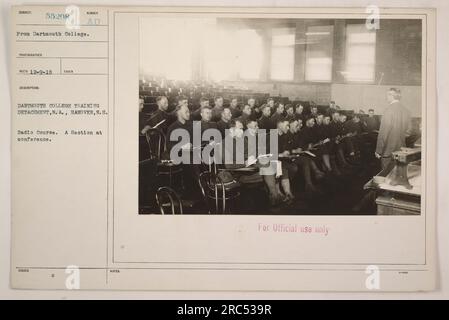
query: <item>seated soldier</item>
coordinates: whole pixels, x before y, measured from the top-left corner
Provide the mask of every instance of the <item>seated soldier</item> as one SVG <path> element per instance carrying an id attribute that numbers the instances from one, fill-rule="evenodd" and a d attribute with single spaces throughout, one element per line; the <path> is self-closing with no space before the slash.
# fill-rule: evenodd
<path id="1" fill-rule="evenodd" d="M 269 105 L 267 104 L 266 104 L 261 107 L 262 112 L 262 116 L 258 119 L 258 127 L 261 129 L 267 130 L 274 129 L 274 127 L 272 127 L 271 116 L 271 109 Z"/>
<path id="2" fill-rule="evenodd" d="M 217 124 L 216 122 L 212 122 L 211 120 L 212 116 L 212 112 L 211 108 L 207 107 L 202 107 L 201 110 L 201 136 L 205 130 L 210 129 L 218 129 Z"/>
<path id="3" fill-rule="evenodd" d="M 341 136 L 339 140 L 343 156 L 341 160 L 340 158 L 341 156 L 337 157 L 340 161 L 342 166 L 345 166 L 349 168 L 349 164 L 347 158 L 346 160 L 346 155 L 347 155 L 352 159 L 354 159 L 355 155 L 355 149 L 353 143 L 353 139 L 351 138 L 352 132 L 348 131 L 349 128 L 348 123 L 347 116 L 344 114 L 340 114 L 339 121 L 340 119 L 341 125 Z M 346 161 L 347 165 L 344 164 Z"/>
<path id="4" fill-rule="evenodd" d="M 256 101 L 255 98 L 252 97 L 248 99 L 247 104 L 250 106 L 251 110 L 251 119 L 256 120 L 260 118 L 262 114 L 261 108 L 260 107 L 256 105 Z"/>
<path id="5" fill-rule="evenodd" d="M 230 127 L 230 121 L 232 118 L 232 114 L 230 109 L 228 108 L 224 108 L 221 114 L 221 118 L 217 123 L 217 127 L 221 134 L 223 139 L 225 136 L 226 129 L 229 129 Z"/>
<path id="6" fill-rule="evenodd" d="M 318 107 L 316 105 L 312 105 L 310 108 L 310 116 L 314 118 L 316 118 L 318 115 Z"/>
<path id="7" fill-rule="evenodd" d="M 251 119 L 248 123 L 249 128 L 245 134 L 243 129 L 243 125 L 240 121 L 233 119 L 230 123 L 229 133 L 223 141 L 221 150 L 220 160 L 229 171 L 228 171 L 236 181 L 243 185 L 255 183 L 263 181 L 267 188 L 269 193 L 270 204 L 275 205 L 280 202 L 280 195 L 277 190 L 276 185 L 276 172 L 267 168 L 267 164 L 258 161 L 257 144 L 257 122 Z M 246 167 L 255 167 L 259 169 L 254 172 L 244 172 L 232 170 Z M 249 136 L 253 136 L 254 140 L 250 143 Z"/>
<path id="8" fill-rule="evenodd" d="M 193 121 L 197 121 L 201 120 L 201 113 L 203 108 L 208 107 L 209 109 L 209 99 L 203 97 L 201 98 L 200 99 L 200 104 L 198 108 L 195 111 L 191 112 L 191 118 Z"/>
<path id="9" fill-rule="evenodd" d="M 147 131 L 152 128 L 157 128 L 161 129 L 165 133 L 167 129 L 170 124 L 171 117 L 169 113 L 167 112 L 168 108 L 168 99 L 164 96 L 158 96 L 156 99 L 156 104 L 157 102 L 158 109 L 150 115 L 150 116 L 146 121 L 144 126 L 141 131 L 142 134 L 146 134 Z"/>
<path id="10" fill-rule="evenodd" d="M 380 123 L 378 119 L 375 115 L 374 113 L 374 109 L 369 109 L 368 112 L 368 117 L 365 118 L 364 125 L 366 127 L 366 131 L 369 133 L 371 133 L 378 132 L 380 125 Z"/>
<path id="11" fill-rule="evenodd" d="M 185 143 L 181 146 L 181 150 L 188 150 L 192 147 L 193 131 L 192 123 L 190 120 L 190 111 L 185 103 L 177 106 L 175 110 L 177 120 L 168 127 L 166 138 L 167 140 L 167 152 L 170 154 L 174 146 L 179 143 L 183 142 Z"/>
<path id="12" fill-rule="evenodd" d="M 252 109 L 251 108 L 249 105 L 245 105 L 242 110 L 242 113 L 240 117 L 238 118 L 237 118 L 243 125 L 245 129 L 247 128 L 247 124 L 248 122 L 251 118 Z"/>
<path id="13" fill-rule="evenodd" d="M 344 169 L 349 169 L 350 167 L 346 160 L 344 153 L 344 144 L 342 143 L 343 139 L 344 132 L 342 120 L 340 118 L 342 115 L 337 111 L 332 114 L 332 120 L 329 125 L 331 129 L 335 144 L 335 154 L 341 168 Z"/>
<path id="14" fill-rule="evenodd" d="M 325 170 L 328 172 L 332 172 L 336 175 L 340 177 L 341 173 L 336 162 L 336 145 L 335 140 L 336 142 L 338 132 L 335 126 L 331 125 L 331 115 L 325 115 L 323 119 L 323 124 L 321 133 L 321 137 L 322 141 L 328 141 L 320 147 Z"/>
<path id="15" fill-rule="evenodd" d="M 237 98 L 232 98 L 230 102 L 229 108 L 230 108 L 232 114 L 232 118 L 235 118 L 233 119 L 240 117 L 242 114 L 242 112 L 238 106 L 238 102 Z"/>
<path id="16" fill-rule="evenodd" d="M 285 119 L 290 122 L 295 119 L 295 117 L 294 108 L 292 104 L 287 104 L 285 107 L 286 114 Z"/>
<path id="17" fill-rule="evenodd" d="M 274 108 L 274 112 L 271 117 L 271 127 L 273 128 L 277 128 L 277 124 L 281 121 L 285 119 L 284 114 L 284 104 L 280 102 L 278 103 L 276 103 Z"/>
<path id="18" fill-rule="evenodd" d="M 279 157 L 282 163 L 281 185 L 285 195 L 285 200 L 290 203 L 294 200 L 294 196 L 291 190 L 291 181 L 294 177 L 298 170 L 297 166 L 293 164 L 289 158 L 291 150 L 289 144 L 290 141 L 288 133 L 289 133 L 289 122 L 284 119 L 280 119 L 277 124 L 278 136 L 278 149 Z"/>
<path id="19" fill-rule="evenodd" d="M 354 161 L 356 157 L 360 156 L 360 143 L 361 135 L 363 130 L 359 115 L 355 113 L 351 120 L 344 122 L 344 133 L 351 135 L 346 138 L 347 149 L 349 150 L 350 161 Z"/>
<path id="20" fill-rule="evenodd" d="M 300 120 L 303 122 L 301 123 L 305 123 L 306 119 L 306 117 L 304 113 L 304 108 L 301 104 L 297 104 L 295 110 L 295 119 Z"/>
<path id="21" fill-rule="evenodd" d="M 220 120 L 222 111 L 223 111 L 223 101 L 224 103 L 223 97 L 219 96 L 217 96 L 214 101 L 214 106 L 212 109 L 212 121 L 217 122 Z"/>
<path id="22" fill-rule="evenodd" d="M 268 98 L 266 104 L 270 107 L 273 112 L 274 109 L 275 103 L 273 98 Z"/>
<path id="23" fill-rule="evenodd" d="M 324 177 L 324 173 L 319 170 L 313 158 L 306 155 L 303 155 L 295 158 L 294 162 L 298 165 L 299 169 L 303 172 L 305 183 L 305 191 L 313 193 L 318 192 L 312 181 L 312 173 L 314 173 L 315 178 L 319 180 Z M 303 151 L 300 145 L 299 146 L 300 141 L 301 129 L 302 124 L 297 120 L 293 120 L 290 124 L 289 140 L 289 144 L 291 151 L 292 155 L 299 154 Z"/>

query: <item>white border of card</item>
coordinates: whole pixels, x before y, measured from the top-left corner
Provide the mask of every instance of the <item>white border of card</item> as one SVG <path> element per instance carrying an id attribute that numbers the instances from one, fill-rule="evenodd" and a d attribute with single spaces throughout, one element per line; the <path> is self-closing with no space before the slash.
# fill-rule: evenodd
<path id="1" fill-rule="evenodd" d="M 138 104 L 139 49 L 139 19 L 155 17 L 267 17 L 279 19 L 324 18 L 367 19 L 366 8 L 246 8 L 199 7 L 79 7 L 80 32 L 86 31 L 90 36 L 74 39 L 69 32 L 61 37 L 43 40 L 37 34 L 26 37 L 19 32 L 40 30 L 67 31 L 62 15 L 67 12 L 64 6 L 21 6 L 12 8 L 11 56 L 12 104 L 12 250 L 11 280 L 13 288 L 53 289 L 195 290 L 250 291 L 410 291 L 433 290 L 436 282 L 435 259 L 436 167 L 435 11 L 431 9 L 380 9 L 380 19 L 422 19 L 422 179 L 421 214 L 414 216 L 301 216 L 195 215 L 172 216 L 138 215 L 138 147 L 135 135 L 138 124 L 133 107 Z M 18 115 L 17 106 L 22 103 L 93 103 L 106 112 L 96 118 L 56 115 L 52 117 L 26 117 Z M 51 143 L 19 143 L 17 130 L 54 130 L 61 133 L 51 138 Z M 292 226 L 305 232 L 276 232 L 262 228 L 278 224 Z M 78 135 L 63 136 L 64 130 L 92 130 L 102 134 L 89 137 Z M 24 74 L 27 69 L 57 70 L 50 75 Z M 67 44 L 63 47 L 56 44 L 61 41 Z M 72 68 L 80 73 L 69 74 Z"/>

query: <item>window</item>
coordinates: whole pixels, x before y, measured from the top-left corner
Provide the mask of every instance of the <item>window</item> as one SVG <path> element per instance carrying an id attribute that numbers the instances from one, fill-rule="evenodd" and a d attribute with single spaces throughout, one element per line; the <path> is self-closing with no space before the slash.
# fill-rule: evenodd
<path id="1" fill-rule="evenodd" d="M 165 77 L 168 79 L 181 80 L 190 80 L 192 77 L 192 63 L 194 46 L 191 35 L 198 31 L 200 24 L 197 20 L 178 19 L 170 18 L 166 19 L 158 18 L 142 19 L 140 26 L 140 34 L 141 52 L 140 54 L 142 73 Z"/>
<path id="2" fill-rule="evenodd" d="M 241 30 L 237 32 L 238 50 L 238 74 L 241 79 L 260 79 L 260 73 L 262 68 L 263 60 L 263 45 L 261 36 L 257 32 L 256 30 Z"/>
<path id="3" fill-rule="evenodd" d="M 208 28 L 204 43 L 208 44 L 204 46 L 205 54 L 205 70 L 207 77 L 216 81 L 233 79 L 238 78 L 248 80 L 259 80 L 263 62 L 263 44 L 261 36 L 253 29 L 245 29 L 236 31 L 228 30 L 221 28 L 218 29 Z"/>
<path id="4" fill-rule="evenodd" d="M 294 79 L 294 75 L 295 33 L 295 29 L 287 28 L 280 29 L 274 29 L 272 36 L 271 63 L 271 80 L 277 80 L 291 81 Z"/>
<path id="5" fill-rule="evenodd" d="M 366 28 L 365 24 L 350 24 L 346 26 L 346 68 L 344 75 L 347 81 L 356 82 L 374 82 L 375 78 L 375 61 L 376 39 L 376 34 L 375 30 L 370 30 Z"/>
<path id="6" fill-rule="evenodd" d="M 333 40 L 333 28 L 332 24 L 327 26 L 311 26 L 307 27 L 306 38 L 306 52 L 305 75 L 305 80 L 313 82 L 332 82 L 332 62 Z"/>

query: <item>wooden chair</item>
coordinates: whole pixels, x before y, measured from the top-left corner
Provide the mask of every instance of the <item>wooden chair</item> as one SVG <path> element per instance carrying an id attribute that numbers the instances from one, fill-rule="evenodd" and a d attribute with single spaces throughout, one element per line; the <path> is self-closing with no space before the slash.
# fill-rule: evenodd
<path id="1" fill-rule="evenodd" d="M 240 192 L 235 189 L 237 188 L 228 189 L 220 178 L 219 176 L 207 171 L 200 173 L 199 180 L 199 184 L 201 189 L 202 195 L 208 210 L 208 214 L 212 213 L 213 208 L 215 213 L 226 213 L 227 205 L 227 201 L 234 200 L 240 196 Z M 215 205 L 213 207 L 211 204 L 212 201 Z"/>
<path id="2" fill-rule="evenodd" d="M 168 187 L 160 187 L 156 193 L 156 201 L 159 207 L 160 213 L 165 216 L 167 208 L 171 208 L 171 214 L 175 215 L 176 214 L 183 214 L 183 205 L 181 200 L 178 194 L 172 189 Z"/>
<path id="3" fill-rule="evenodd" d="M 150 159 L 157 159 L 157 176 L 161 177 L 168 177 L 169 181 L 169 187 L 173 187 L 173 177 L 178 175 L 181 179 L 181 186 L 183 189 L 182 171 L 183 173 L 182 166 L 178 164 L 175 164 L 169 160 L 162 159 L 162 155 L 166 150 L 166 141 L 164 133 L 160 129 L 156 128 L 152 128 L 147 131 L 146 135 L 147 141 L 150 151 Z"/>

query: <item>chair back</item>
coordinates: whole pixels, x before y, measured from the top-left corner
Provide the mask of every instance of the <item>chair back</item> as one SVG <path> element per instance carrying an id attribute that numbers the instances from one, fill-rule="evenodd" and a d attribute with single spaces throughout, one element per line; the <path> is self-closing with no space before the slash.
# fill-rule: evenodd
<path id="1" fill-rule="evenodd" d="M 150 159 L 155 159 L 160 160 L 161 158 L 162 153 L 166 150 L 166 141 L 164 133 L 158 128 L 150 128 L 146 133 L 146 138 L 150 152 Z"/>
<path id="2" fill-rule="evenodd" d="M 222 180 L 216 175 L 208 171 L 204 171 L 199 176 L 199 182 L 204 202 L 205 200 L 209 215 L 211 212 L 212 207 L 211 202 L 213 201 L 215 205 L 215 213 L 224 213 L 226 209 L 226 189 L 224 184 Z M 220 199 L 222 203 L 220 212 Z"/>
<path id="3" fill-rule="evenodd" d="M 172 189 L 168 187 L 160 187 L 156 193 L 156 201 L 159 207 L 160 213 L 163 215 L 170 213 L 167 209 L 171 209 L 171 215 L 179 214 L 183 214 L 183 205 L 181 200 L 178 194 Z"/>

